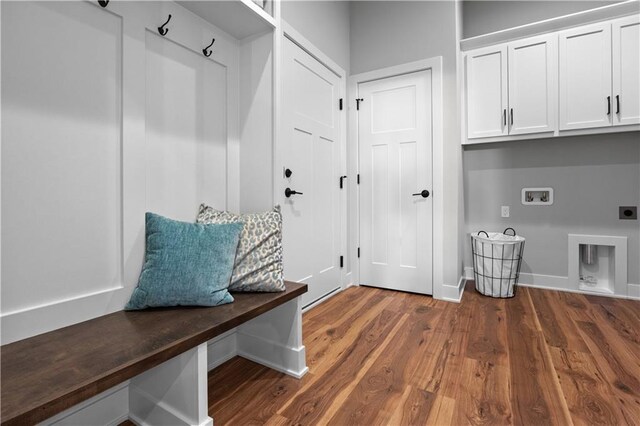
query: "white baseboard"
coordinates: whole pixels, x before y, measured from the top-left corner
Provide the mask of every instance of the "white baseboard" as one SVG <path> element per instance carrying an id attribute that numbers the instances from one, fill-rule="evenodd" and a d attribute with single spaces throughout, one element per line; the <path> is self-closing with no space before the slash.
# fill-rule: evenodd
<path id="1" fill-rule="evenodd" d="M 243 357 L 281 372 L 299 379 L 305 375 L 308 371 L 306 364 L 306 348 L 303 346 L 296 348 L 288 346 L 259 337 L 241 332 L 237 332 L 237 354 Z"/>
<path id="2" fill-rule="evenodd" d="M 628 284 L 628 298 L 636 300 L 640 300 L 640 284 Z"/>
<path id="3" fill-rule="evenodd" d="M 464 270 L 464 275 L 467 280 L 474 280 L 475 278 L 474 279 L 473 267 L 465 267 Z"/>
<path id="4" fill-rule="evenodd" d="M 525 273 L 521 273 L 519 280 L 519 285 L 536 287 L 541 288 L 546 288 L 558 290 L 570 289 L 568 277 L 548 275 Z"/>
<path id="5" fill-rule="evenodd" d="M 458 281 L 457 285 L 450 285 L 444 284 L 442 287 L 442 295 L 441 300 L 443 300 L 451 302 L 460 303 L 463 295 L 466 278 L 463 276 L 461 276 Z"/>
<path id="6" fill-rule="evenodd" d="M 223 364 L 237 355 L 237 347 L 236 328 L 234 328 L 213 339 L 208 342 L 207 357 L 207 368 L 209 371 Z"/>
<path id="7" fill-rule="evenodd" d="M 640 292 L 640 285 L 636 284 L 628 284 L 629 290 L 629 295 L 624 295 L 610 294 L 598 292 L 589 292 L 582 290 L 578 289 L 562 288 L 555 288 L 547 286 L 538 285 L 519 282 L 518 286 L 526 287 L 559 291 L 574 293 L 579 294 L 597 296 L 614 298 L 623 299 L 636 300 L 640 300 L 640 295 L 631 293 L 634 291 Z"/>
<path id="8" fill-rule="evenodd" d="M 627 294 L 610 294 L 595 292 L 593 293 L 577 289 L 571 288 L 568 277 L 527 273 L 520 273 L 519 286 L 560 291 L 564 291 L 574 293 L 594 295 L 608 297 L 627 299 L 640 300 L 640 284 L 627 284 Z M 474 280 L 473 268 L 469 267 L 465 267 L 465 276 L 469 279 Z"/>
<path id="9" fill-rule="evenodd" d="M 322 303 L 326 301 L 332 297 L 338 294 L 346 289 L 346 287 L 337 287 L 330 292 L 306 306 L 302 308 L 302 314 Z"/>
<path id="10" fill-rule="evenodd" d="M 297 348 L 287 346 L 259 337 L 241 332 L 235 328 L 208 342 L 207 362 L 209 371 L 221 365 L 236 356 L 240 356 L 299 379 L 309 371 L 306 365 L 306 350 L 304 346 Z"/>
<path id="11" fill-rule="evenodd" d="M 115 426 L 128 419 L 129 409 L 129 381 L 126 381 L 93 397 L 50 418 L 39 425 L 54 425 L 58 426 L 90 424 L 98 424 L 110 426 Z"/>
<path id="12" fill-rule="evenodd" d="M 209 417 L 197 425 L 193 425 L 191 419 L 184 418 L 181 414 L 168 405 L 163 402 L 158 400 L 148 393 L 132 385 L 130 387 L 130 396 L 138 407 L 144 407 L 147 415 L 144 421 L 133 413 L 129 413 L 129 419 L 139 426 L 152 426 L 161 424 L 168 425 L 176 425 L 213 426 L 213 419 Z"/>

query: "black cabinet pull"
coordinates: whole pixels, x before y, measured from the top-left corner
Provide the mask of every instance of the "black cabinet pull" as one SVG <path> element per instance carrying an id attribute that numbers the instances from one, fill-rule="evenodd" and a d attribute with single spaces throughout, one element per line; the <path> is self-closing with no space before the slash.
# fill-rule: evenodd
<path id="1" fill-rule="evenodd" d="M 511 108 L 510 111 L 510 123 L 512 127 L 513 125 L 514 116 L 513 113 L 513 108 Z"/>
<path id="2" fill-rule="evenodd" d="M 421 197 L 425 198 L 429 197 L 430 193 L 428 190 L 422 190 L 421 192 L 412 194 L 414 196 L 423 196 Z"/>
<path id="3" fill-rule="evenodd" d="M 607 115 L 610 115 L 611 113 L 611 97 L 609 96 L 607 96 Z"/>
<path id="4" fill-rule="evenodd" d="M 620 102 L 619 95 L 616 95 L 616 114 L 620 114 Z"/>
<path id="5" fill-rule="evenodd" d="M 503 109 L 503 126 L 506 126 L 507 124 L 506 113 L 506 109 Z"/>
<path id="6" fill-rule="evenodd" d="M 293 195 L 303 195 L 303 193 L 302 192 L 298 192 L 294 190 L 289 189 L 291 188 L 286 188 L 285 191 L 285 196 L 288 198 L 292 196 Z"/>

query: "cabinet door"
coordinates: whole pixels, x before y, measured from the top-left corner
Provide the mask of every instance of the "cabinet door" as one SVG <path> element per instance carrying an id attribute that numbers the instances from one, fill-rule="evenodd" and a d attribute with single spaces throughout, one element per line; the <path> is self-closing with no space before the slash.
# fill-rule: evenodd
<path id="1" fill-rule="evenodd" d="M 556 127 L 556 113 L 555 102 L 557 90 L 556 83 L 557 67 L 555 57 L 557 35 L 546 35 L 510 43 L 508 47 L 508 59 L 509 105 L 508 118 L 510 135 L 546 132 L 553 132 Z"/>
<path id="2" fill-rule="evenodd" d="M 559 86 L 560 130 L 578 129 L 610 126 L 612 122 L 611 75 L 611 23 L 601 23 L 567 30 L 559 33 Z"/>
<path id="3" fill-rule="evenodd" d="M 507 52 L 506 45 L 469 51 L 466 56 L 467 74 L 467 135 L 469 139 L 507 135 L 506 115 L 507 101 Z"/>
<path id="4" fill-rule="evenodd" d="M 636 15 L 614 21 L 612 26 L 613 48 L 613 95 L 614 125 L 640 124 L 640 17 Z"/>

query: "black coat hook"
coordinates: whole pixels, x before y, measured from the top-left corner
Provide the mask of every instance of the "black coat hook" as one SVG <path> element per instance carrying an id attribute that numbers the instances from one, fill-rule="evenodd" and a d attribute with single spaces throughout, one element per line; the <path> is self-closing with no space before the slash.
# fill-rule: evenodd
<path id="1" fill-rule="evenodd" d="M 159 27 L 158 26 L 158 31 L 160 35 L 164 36 L 168 33 L 169 29 L 168 28 L 164 28 L 169 22 L 171 19 L 172 15 L 170 14 L 169 13 L 167 21 Z"/>
<path id="2" fill-rule="evenodd" d="M 108 5 L 109 1 L 110 0 L 98 0 L 99 5 L 104 8 Z"/>
<path id="3" fill-rule="evenodd" d="M 213 46 L 214 42 L 215 42 L 215 38 L 213 38 L 211 44 L 206 47 L 202 50 L 203 54 L 207 57 L 211 57 L 210 56 L 212 53 L 212 51 L 207 49 Z"/>

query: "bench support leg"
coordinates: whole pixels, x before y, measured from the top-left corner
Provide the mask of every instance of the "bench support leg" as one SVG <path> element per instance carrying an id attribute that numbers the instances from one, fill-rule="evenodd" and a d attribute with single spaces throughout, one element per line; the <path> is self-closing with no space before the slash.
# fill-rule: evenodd
<path id="1" fill-rule="evenodd" d="M 151 425 L 173 425 L 213 426 L 213 419 L 208 416 L 207 379 L 207 344 L 203 343 L 197 347 L 173 358 L 131 379 L 129 391 L 129 413 L 131 420 L 142 426 Z"/>
<path id="2" fill-rule="evenodd" d="M 302 338 L 302 327 L 301 298 L 298 297 L 265 313 L 237 327 L 237 354 L 243 357 L 298 378 L 302 377 L 308 370 L 306 363 L 305 349 Z"/>

